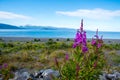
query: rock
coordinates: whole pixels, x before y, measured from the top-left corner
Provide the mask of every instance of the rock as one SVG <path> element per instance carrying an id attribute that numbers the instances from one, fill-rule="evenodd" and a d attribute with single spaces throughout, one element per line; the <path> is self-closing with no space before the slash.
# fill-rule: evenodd
<path id="1" fill-rule="evenodd" d="M 0 74 L 0 80 L 3 80 L 2 74 Z"/>
<path id="2" fill-rule="evenodd" d="M 99 75 L 99 79 L 102 80 L 107 80 L 106 77 L 107 74 L 105 73 L 102 74 L 104 75 Z"/>
<path id="3" fill-rule="evenodd" d="M 40 72 L 36 72 L 33 74 L 27 73 L 29 72 L 25 69 L 19 69 L 21 70 L 17 70 L 14 74 L 15 74 L 15 77 L 12 79 L 9 80 L 53 80 L 55 78 L 59 78 L 60 75 L 59 72 L 51 69 L 47 69 L 43 70 L 45 69 L 38 71 Z"/>
<path id="4" fill-rule="evenodd" d="M 109 80 L 116 80 L 116 75 L 112 74 L 107 74 L 106 78 Z"/>
<path id="5" fill-rule="evenodd" d="M 3 80 L 3 78 L 0 78 L 0 80 Z"/>
<path id="6" fill-rule="evenodd" d="M 28 80 L 30 78 L 30 74 L 28 73 L 26 69 L 21 69 L 17 70 L 15 73 L 14 72 L 15 76 L 13 80 Z"/>
<path id="7" fill-rule="evenodd" d="M 60 75 L 58 71 L 55 71 L 51 69 L 49 69 L 45 70 L 42 74 L 43 80 L 52 80 L 54 78 L 58 78 Z"/>
<path id="8" fill-rule="evenodd" d="M 53 78 L 58 78 L 60 76 L 59 72 L 51 69 L 47 69 L 45 70 L 41 70 L 37 73 L 34 74 L 34 77 L 38 79 L 39 77 L 39 80 L 53 80 Z"/>
<path id="9" fill-rule="evenodd" d="M 30 74 L 30 79 L 34 79 L 35 78 L 33 74 Z"/>
<path id="10" fill-rule="evenodd" d="M 46 70 L 40 70 L 37 74 L 37 71 L 34 75 L 35 78 L 43 78 L 42 75 L 42 73 Z"/>
<path id="11" fill-rule="evenodd" d="M 116 71 L 115 71 L 111 74 L 109 74 L 103 73 L 103 75 L 99 75 L 99 79 L 102 80 L 120 80 L 120 73 Z"/>
<path id="12" fill-rule="evenodd" d="M 120 79 L 120 73 L 118 72 L 113 73 L 116 75 L 116 79 Z"/>
<path id="13" fill-rule="evenodd" d="M 30 78 L 30 74 L 27 72 L 23 72 L 21 75 L 18 71 L 17 73 L 16 71 L 14 80 L 28 80 Z"/>

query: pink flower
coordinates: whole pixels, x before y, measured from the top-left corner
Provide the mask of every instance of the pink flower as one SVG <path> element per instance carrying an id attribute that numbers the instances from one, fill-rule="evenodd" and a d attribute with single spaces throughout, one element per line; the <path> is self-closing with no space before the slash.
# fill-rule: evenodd
<path id="1" fill-rule="evenodd" d="M 66 52 L 65 57 L 66 61 L 69 60 L 69 54 L 67 53 Z"/>
<path id="2" fill-rule="evenodd" d="M 92 45 L 96 45 L 96 40 L 94 39 L 92 39 L 91 43 Z"/>
<path id="3" fill-rule="evenodd" d="M 81 39 L 79 31 L 77 31 L 76 36 L 74 41 L 78 44 L 80 43 L 80 37 Z"/>
<path id="4" fill-rule="evenodd" d="M 93 67 L 96 68 L 97 64 L 97 60 L 95 63 L 94 61 Z"/>
<path id="5" fill-rule="evenodd" d="M 4 68 L 7 68 L 8 66 L 7 62 L 6 64 L 5 62 L 3 65 Z"/>
<path id="6" fill-rule="evenodd" d="M 101 36 L 100 40 L 98 34 L 98 29 L 97 29 L 95 37 L 97 38 L 95 39 L 92 38 L 91 44 L 96 46 L 96 48 L 101 48 L 101 47 L 103 43 L 102 37 L 104 36 Z"/>
<path id="7" fill-rule="evenodd" d="M 86 46 L 82 46 L 82 52 L 84 53 L 88 51 L 88 48 Z"/>
<path id="8" fill-rule="evenodd" d="M 87 43 L 86 32 L 84 30 L 83 35 L 83 45 L 85 45 L 86 47 Z"/>
<path id="9" fill-rule="evenodd" d="M 75 48 L 77 47 L 77 44 L 75 42 L 72 47 Z"/>
<path id="10" fill-rule="evenodd" d="M 82 52 L 84 53 L 88 51 L 87 44 L 86 32 L 84 31 L 83 30 L 83 18 L 81 21 L 81 26 L 79 30 L 77 31 L 76 36 L 74 40 L 73 48 L 77 48 L 75 47 L 80 46 L 82 47 Z"/>
<path id="11" fill-rule="evenodd" d="M 2 69 L 2 65 L 0 65 L 0 69 Z"/>
<path id="12" fill-rule="evenodd" d="M 99 48 L 103 45 L 101 43 L 98 43 L 97 47 Z"/>
<path id="13" fill-rule="evenodd" d="M 98 33 L 98 29 L 97 29 L 95 37 L 97 38 L 95 39 L 99 39 Z"/>
<path id="14" fill-rule="evenodd" d="M 73 48 L 75 48 L 82 42 L 81 39 L 80 34 L 77 30 L 76 36 L 74 40 Z"/>

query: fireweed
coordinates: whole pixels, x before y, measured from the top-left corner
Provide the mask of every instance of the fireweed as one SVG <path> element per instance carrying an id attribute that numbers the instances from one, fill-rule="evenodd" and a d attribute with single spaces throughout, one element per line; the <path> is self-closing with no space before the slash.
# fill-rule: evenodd
<path id="1" fill-rule="evenodd" d="M 80 29 L 77 30 L 76 36 L 74 40 L 73 46 L 72 46 L 74 49 L 72 54 L 68 54 L 68 52 L 65 56 L 65 60 L 64 63 L 58 66 L 58 62 L 56 58 L 55 61 L 56 59 L 56 64 L 59 69 L 58 69 L 61 75 L 61 79 L 64 80 L 97 80 L 99 75 L 100 73 L 101 75 L 101 72 L 104 66 L 105 62 L 104 56 L 102 50 L 103 43 L 102 36 L 100 39 L 98 35 L 98 31 L 97 29 L 96 34 L 93 39 L 92 37 L 91 43 L 87 43 L 86 32 L 85 30 L 84 32 L 83 25 L 83 20 L 81 20 L 81 24 Z M 88 47 L 88 44 L 92 44 L 90 45 Z M 91 47 L 93 48 L 88 48 Z"/>
<path id="2" fill-rule="evenodd" d="M 8 80 L 9 78 L 13 78 L 14 74 L 10 71 L 10 68 L 7 63 L 3 63 L 5 64 L 0 65 L 0 74 L 3 79 L 4 80 Z"/>

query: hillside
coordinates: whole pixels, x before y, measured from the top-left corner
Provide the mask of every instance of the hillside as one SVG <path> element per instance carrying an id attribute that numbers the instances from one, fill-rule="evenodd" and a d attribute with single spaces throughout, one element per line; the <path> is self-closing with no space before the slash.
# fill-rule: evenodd
<path id="1" fill-rule="evenodd" d="M 22 28 L 12 25 L 0 23 L 0 29 L 20 29 Z"/>
<path id="2" fill-rule="evenodd" d="M 0 29 L 33 29 L 46 30 L 74 30 L 70 28 L 59 28 L 61 27 L 57 28 L 59 27 L 47 26 L 37 26 L 33 25 L 19 26 L 15 26 L 10 24 L 0 23 Z"/>

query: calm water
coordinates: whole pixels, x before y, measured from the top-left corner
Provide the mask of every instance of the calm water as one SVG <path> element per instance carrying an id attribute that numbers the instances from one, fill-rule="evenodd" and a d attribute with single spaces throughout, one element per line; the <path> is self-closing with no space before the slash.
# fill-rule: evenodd
<path id="1" fill-rule="evenodd" d="M 74 38 L 76 33 L 76 30 L 45 30 L 33 29 L 35 30 L 31 29 L 29 29 L 25 30 L 27 29 L 24 29 L 20 30 L 22 29 L 18 30 L 20 29 L 16 30 L 8 30 L 0 29 L 0 37 L 29 37 L 44 38 Z M 99 32 L 99 35 L 103 35 L 103 38 L 106 39 L 120 39 L 120 32 Z M 95 33 L 96 32 L 91 31 L 87 31 L 87 38 L 92 38 Z"/>

